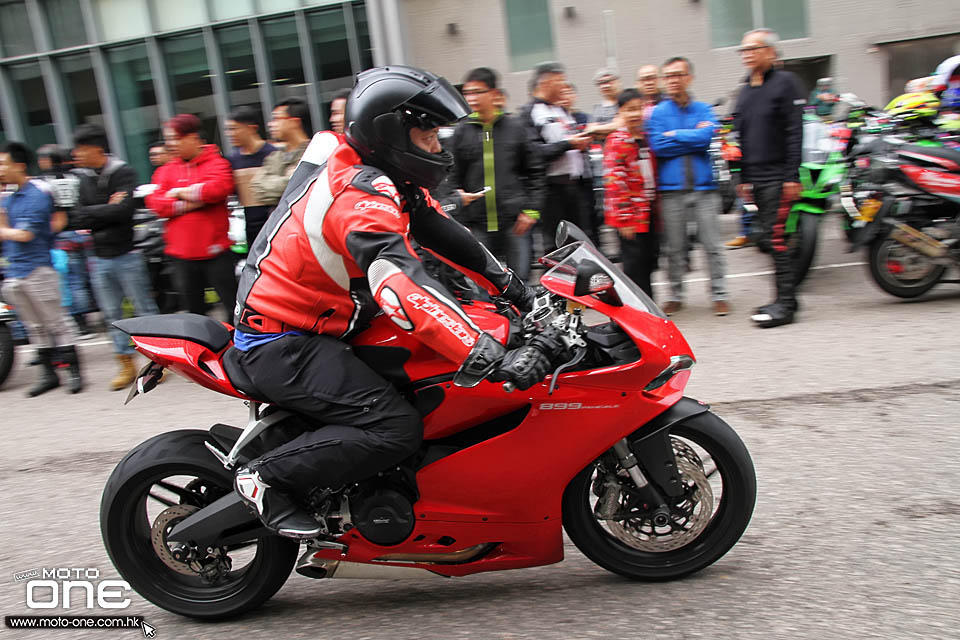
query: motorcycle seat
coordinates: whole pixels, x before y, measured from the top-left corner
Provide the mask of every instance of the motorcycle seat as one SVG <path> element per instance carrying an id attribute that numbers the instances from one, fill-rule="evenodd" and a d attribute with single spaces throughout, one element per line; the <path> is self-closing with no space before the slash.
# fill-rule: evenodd
<path id="1" fill-rule="evenodd" d="M 201 345 L 216 353 L 220 352 L 232 342 L 231 331 L 223 324 L 207 316 L 195 314 L 167 314 L 126 319 L 113 322 L 114 326 L 125 333 L 137 336 L 185 339 Z"/>
<path id="2" fill-rule="evenodd" d="M 953 172 L 960 172 L 960 151 L 945 147 L 932 147 L 917 145 L 905 145 L 899 149 L 902 152 L 908 152 L 914 154 L 920 154 L 947 161 L 946 165 L 939 165 Z"/>

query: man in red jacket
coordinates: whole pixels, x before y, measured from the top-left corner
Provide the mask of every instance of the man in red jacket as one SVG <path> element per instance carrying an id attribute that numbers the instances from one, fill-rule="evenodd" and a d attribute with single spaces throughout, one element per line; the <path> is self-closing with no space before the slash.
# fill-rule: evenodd
<path id="1" fill-rule="evenodd" d="M 284 536 L 307 539 L 318 535 L 321 527 L 296 500 L 315 487 L 333 489 L 365 479 L 415 453 L 420 445 L 423 431 L 420 413 L 380 374 L 358 357 L 348 342 L 381 310 L 403 331 L 410 333 L 450 360 L 451 383 L 471 387 L 486 378 L 508 380 L 523 390 L 544 379 L 556 346 L 548 341 L 509 350 L 475 325 L 446 288 L 427 274 L 412 245 L 413 240 L 468 274 L 493 295 L 503 296 L 529 309 L 535 293 L 500 263 L 462 226 L 447 216 L 426 190 L 438 186 L 452 163 L 452 155 L 441 150 L 437 128 L 469 114 L 460 94 L 444 79 L 411 67 L 393 66 L 361 73 L 346 105 L 345 144 L 331 132 L 317 134 L 307 149 L 284 194 L 251 248 L 241 277 L 234 346 L 228 355 L 247 378 L 242 390 L 311 419 L 323 427 L 305 433 L 237 470 L 235 491 L 255 509 L 266 526 Z"/>
<path id="2" fill-rule="evenodd" d="M 233 318 L 237 286 L 228 234 L 230 216 L 225 202 L 234 189 L 231 166 L 214 145 L 205 144 L 200 132 L 202 122 L 195 116 L 181 113 L 164 124 L 163 133 L 172 160 L 156 170 L 151 181 L 159 187 L 145 199 L 147 206 L 167 221 L 165 232 L 165 253 L 174 260 L 176 285 L 185 308 L 192 313 L 205 314 L 204 293 L 206 286 L 214 287 L 225 309 L 227 319 Z"/>

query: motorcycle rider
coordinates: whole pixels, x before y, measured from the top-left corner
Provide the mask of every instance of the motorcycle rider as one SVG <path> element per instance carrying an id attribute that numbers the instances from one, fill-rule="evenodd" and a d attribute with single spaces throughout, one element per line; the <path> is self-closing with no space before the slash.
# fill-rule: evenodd
<path id="1" fill-rule="evenodd" d="M 534 291 L 501 264 L 462 226 L 447 216 L 426 190 L 437 186 L 451 165 L 453 157 L 439 147 L 438 128 L 467 116 L 470 111 L 460 95 L 445 79 L 412 67 L 393 66 L 362 71 L 345 107 L 345 143 L 335 133 L 318 132 L 305 153 L 284 194 L 251 249 L 243 271 L 237 299 L 235 347 L 227 361 L 242 372 L 241 390 L 324 424 L 267 453 L 237 471 L 234 487 L 269 529 L 287 537 L 308 538 L 319 536 L 320 525 L 297 503 L 294 493 L 306 494 L 313 487 L 333 489 L 369 477 L 415 453 L 422 439 L 422 417 L 389 382 L 358 358 L 347 342 L 382 310 L 402 330 L 409 331 L 459 366 L 452 382 L 471 387 L 486 378 L 508 380 L 523 390 L 545 378 L 553 344 L 529 345 L 508 351 L 495 339 L 475 326 L 445 287 L 427 275 L 411 243 L 412 239 L 469 275 L 493 295 L 504 296 L 523 309 L 531 307 Z"/>

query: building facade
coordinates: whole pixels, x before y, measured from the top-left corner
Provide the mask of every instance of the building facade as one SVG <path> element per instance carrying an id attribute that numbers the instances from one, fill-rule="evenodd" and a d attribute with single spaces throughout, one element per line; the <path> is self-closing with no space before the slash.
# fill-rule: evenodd
<path id="1" fill-rule="evenodd" d="M 74 128 L 85 121 L 104 125 L 113 151 L 136 167 L 143 181 L 151 176 L 146 148 L 160 137 L 160 124 L 175 113 L 190 112 L 201 117 L 208 140 L 227 147 L 223 133 L 226 115 L 236 106 L 253 105 L 267 118 L 274 103 L 291 95 L 307 98 L 315 130 L 324 127 L 332 94 L 353 84 L 353 74 L 372 65 L 408 63 L 442 74 L 457 84 L 472 67 L 489 66 L 500 72 L 512 107 L 527 101 L 529 71 L 538 61 L 555 60 L 565 63 L 580 94 L 579 108 L 588 111 L 599 98 L 591 80 L 598 67 L 617 68 L 629 87 L 638 66 L 686 55 L 695 65 L 694 91 L 701 100 L 728 99 L 744 76 L 736 48 L 744 31 L 765 25 L 781 34 L 783 59 L 811 88 L 817 77 L 832 76 L 841 91 L 852 91 L 877 107 L 901 92 L 905 80 L 931 72 L 938 62 L 960 51 L 960 0 L 131 0 L 0 0 L 0 140 L 19 139 L 35 148 L 51 142 L 70 147 Z"/>
<path id="2" fill-rule="evenodd" d="M 339 89 L 352 86 L 354 73 L 373 65 L 372 48 L 364 3 L 318 0 L 0 0 L 0 139 L 20 139 L 35 148 L 48 143 L 72 146 L 72 131 L 81 123 L 92 122 L 105 126 L 113 152 L 134 166 L 144 182 L 152 175 L 146 149 L 160 137 L 160 123 L 178 112 L 194 113 L 202 119 L 207 140 L 224 146 L 224 120 L 231 109 L 250 104 L 262 112 L 266 121 L 275 102 L 295 95 L 308 100 L 315 129 L 325 126 L 331 96 Z"/>
<path id="3" fill-rule="evenodd" d="M 960 0 L 486 0 L 399 0 L 403 42 L 393 46 L 412 64 L 426 66 L 458 83 L 470 68 L 488 65 L 501 73 L 513 107 L 526 101 L 529 70 L 537 61 L 554 60 L 564 63 L 580 93 L 579 108 L 587 112 L 600 98 L 591 81 L 598 67 L 618 68 L 627 86 L 633 85 L 636 69 L 643 64 L 661 64 L 671 56 L 682 55 L 690 59 L 696 68 L 693 90 L 700 100 L 711 102 L 730 95 L 745 75 L 736 49 L 745 31 L 763 26 L 777 30 L 782 40 L 782 55 L 788 67 L 799 73 L 810 91 L 818 77 L 833 76 L 840 91 L 852 91 L 871 104 L 883 107 L 890 98 L 900 94 L 907 79 L 932 73 L 937 63 L 960 52 Z"/>

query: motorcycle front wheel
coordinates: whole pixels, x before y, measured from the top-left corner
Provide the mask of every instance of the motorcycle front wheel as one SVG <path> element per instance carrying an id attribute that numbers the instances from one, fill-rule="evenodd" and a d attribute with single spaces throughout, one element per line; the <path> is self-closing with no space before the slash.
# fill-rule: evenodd
<path id="1" fill-rule="evenodd" d="M 696 572 L 714 563 L 730 550 L 739 539 L 749 523 L 756 500 L 756 479 L 753 464 L 746 447 L 732 428 L 714 414 L 707 411 L 670 428 L 670 437 L 685 492 L 670 508 L 669 523 L 657 522 L 651 510 L 631 498 L 632 480 L 621 467 L 610 468 L 611 456 L 604 456 L 587 466 L 570 482 L 563 496 L 563 522 L 567 534 L 582 553 L 601 567 L 629 578 L 650 581 L 673 580 Z"/>
<path id="2" fill-rule="evenodd" d="M 898 242 L 890 236 L 875 239 L 870 245 L 868 255 L 868 263 L 871 276 L 880 288 L 894 296 L 907 299 L 918 297 L 931 289 L 941 280 L 946 270 L 944 266 L 935 264 L 926 256 Z"/>
<path id="3" fill-rule="evenodd" d="M 271 535 L 235 545 L 200 550 L 201 556 L 185 556 L 182 548 L 166 542 L 165 535 L 181 520 L 231 491 L 233 478 L 204 446 L 206 431 L 182 430 L 159 435 L 139 445 L 124 457 L 109 478 L 102 498 L 100 515 L 102 535 L 109 557 L 123 578 L 142 596 L 159 607 L 181 615 L 203 619 L 228 618 L 256 608 L 276 593 L 287 579 L 295 563 L 299 547 L 297 542 Z"/>
<path id="4" fill-rule="evenodd" d="M 0 323 L 0 387 L 5 382 L 10 373 L 14 361 L 15 347 L 12 333 L 8 323 Z"/>
<path id="5" fill-rule="evenodd" d="M 793 236 L 793 261 L 795 281 L 795 285 L 799 285 L 805 280 L 814 261 L 818 244 L 819 227 L 822 215 L 808 212 L 800 212 L 797 229 Z"/>

